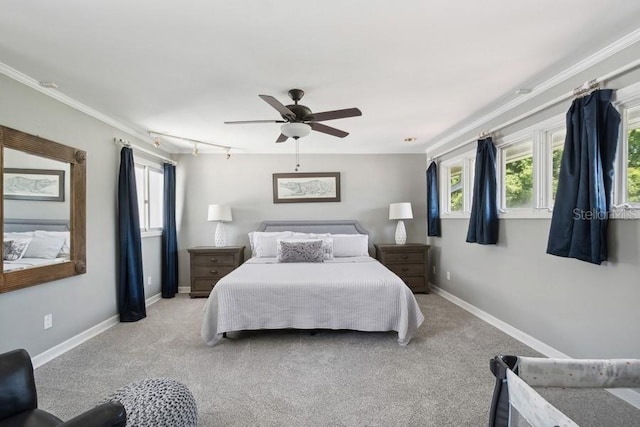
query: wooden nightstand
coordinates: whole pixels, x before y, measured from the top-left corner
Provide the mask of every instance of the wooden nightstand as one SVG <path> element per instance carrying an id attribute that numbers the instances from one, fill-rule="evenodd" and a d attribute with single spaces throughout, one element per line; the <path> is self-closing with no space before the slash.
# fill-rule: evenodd
<path id="1" fill-rule="evenodd" d="M 208 297 L 210 293 L 220 278 L 228 274 L 244 262 L 244 254 L 245 246 L 231 246 L 227 247 L 196 247 L 187 250 L 190 254 L 191 290 L 190 297 Z"/>
<path id="2" fill-rule="evenodd" d="M 429 246 L 424 244 L 407 244 L 403 245 L 387 244 L 375 244 L 376 258 L 389 269 L 401 278 L 414 293 L 419 292 L 428 293 L 428 276 L 427 272 L 428 264 L 428 256 Z"/>

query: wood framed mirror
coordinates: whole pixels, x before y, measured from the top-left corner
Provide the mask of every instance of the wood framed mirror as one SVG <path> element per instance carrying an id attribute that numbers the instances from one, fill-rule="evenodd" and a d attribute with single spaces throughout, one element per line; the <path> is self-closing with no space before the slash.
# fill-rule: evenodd
<path id="1" fill-rule="evenodd" d="M 3 272 L 0 278 L 0 293 L 6 292 L 86 273 L 86 151 L 71 147 L 0 125 L 0 162 L 4 171 L 0 175 L 3 191 L 3 202 L 0 206 L 0 217 L 3 227 Z M 60 213 L 53 214 L 54 218 L 46 216 L 57 211 L 66 211 L 69 216 L 60 218 Z M 33 168 L 33 164 L 55 165 L 53 168 Z M 23 206 L 6 205 L 18 202 Z"/>

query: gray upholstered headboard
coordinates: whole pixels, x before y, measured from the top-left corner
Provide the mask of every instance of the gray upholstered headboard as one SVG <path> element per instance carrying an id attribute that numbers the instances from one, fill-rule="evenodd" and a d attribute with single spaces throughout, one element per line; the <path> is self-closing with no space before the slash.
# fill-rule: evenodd
<path id="1" fill-rule="evenodd" d="M 270 232 L 279 231 L 289 231 L 311 233 L 353 234 L 370 234 L 355 220 L 311 220 L 297 221 L 292 220 L 288 221 L 263 221 L 257 231 L 266 231 Z"/>
<path id="2" fill-rule="evenodd" d="M 4 222 L 3 232 L 22 232 L 39 230 L 48 231 L 69 231 L 69 220 L 37 219 L 24 219 L 6 218 Z"/>

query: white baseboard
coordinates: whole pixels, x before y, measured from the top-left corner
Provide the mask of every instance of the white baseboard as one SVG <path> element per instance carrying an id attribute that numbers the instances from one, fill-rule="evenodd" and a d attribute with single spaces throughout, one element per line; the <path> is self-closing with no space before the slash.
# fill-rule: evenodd
<path id="1" fill-rule="evenodd" d="M 37 368 L 45 364 L 72 349 L 94 337 L 114 326 L 119 323 L 119 315 L 115 315 L 100 323 L 45 351 L 31 358 L 34 368 Z M 145 300 L 145 306 L 148 307 L 161 299 L 161 294 L 159 293 L 150 297 Z"/>
<path id="2" fill-rule="evenodd" d="M 184 286 L 186 287 L 178 287 L 178 293 L 182 294 L 186 293 L 190 293 L 191 292 L 191 288 L 188 286 Z"/>
<path id="3" fill-rule="evenodd" d="M 571 357 L 499 319 L 474 306 L 444 290 L 430 283 L 430 290 L 469 312 L 500 330 L 548 357 L 555 358 L 569 358 Z M 640 409 L 640 393 L 632 389 L 605 389 L 612 394 L 639 409 Z"/>

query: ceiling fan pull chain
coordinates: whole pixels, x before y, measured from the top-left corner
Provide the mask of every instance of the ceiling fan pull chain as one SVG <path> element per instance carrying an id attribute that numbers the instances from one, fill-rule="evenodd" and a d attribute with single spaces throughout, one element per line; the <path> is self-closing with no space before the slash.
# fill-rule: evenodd
<path id="1" fill-rule="evenodd" d="M 296 166 L 295 170 L 296 172 L 298 171 L 300 166 L 299 155 L 299 141 L 297 138 L 295 141 L 296 149 L 295 150 L 296 160 Z"/>

